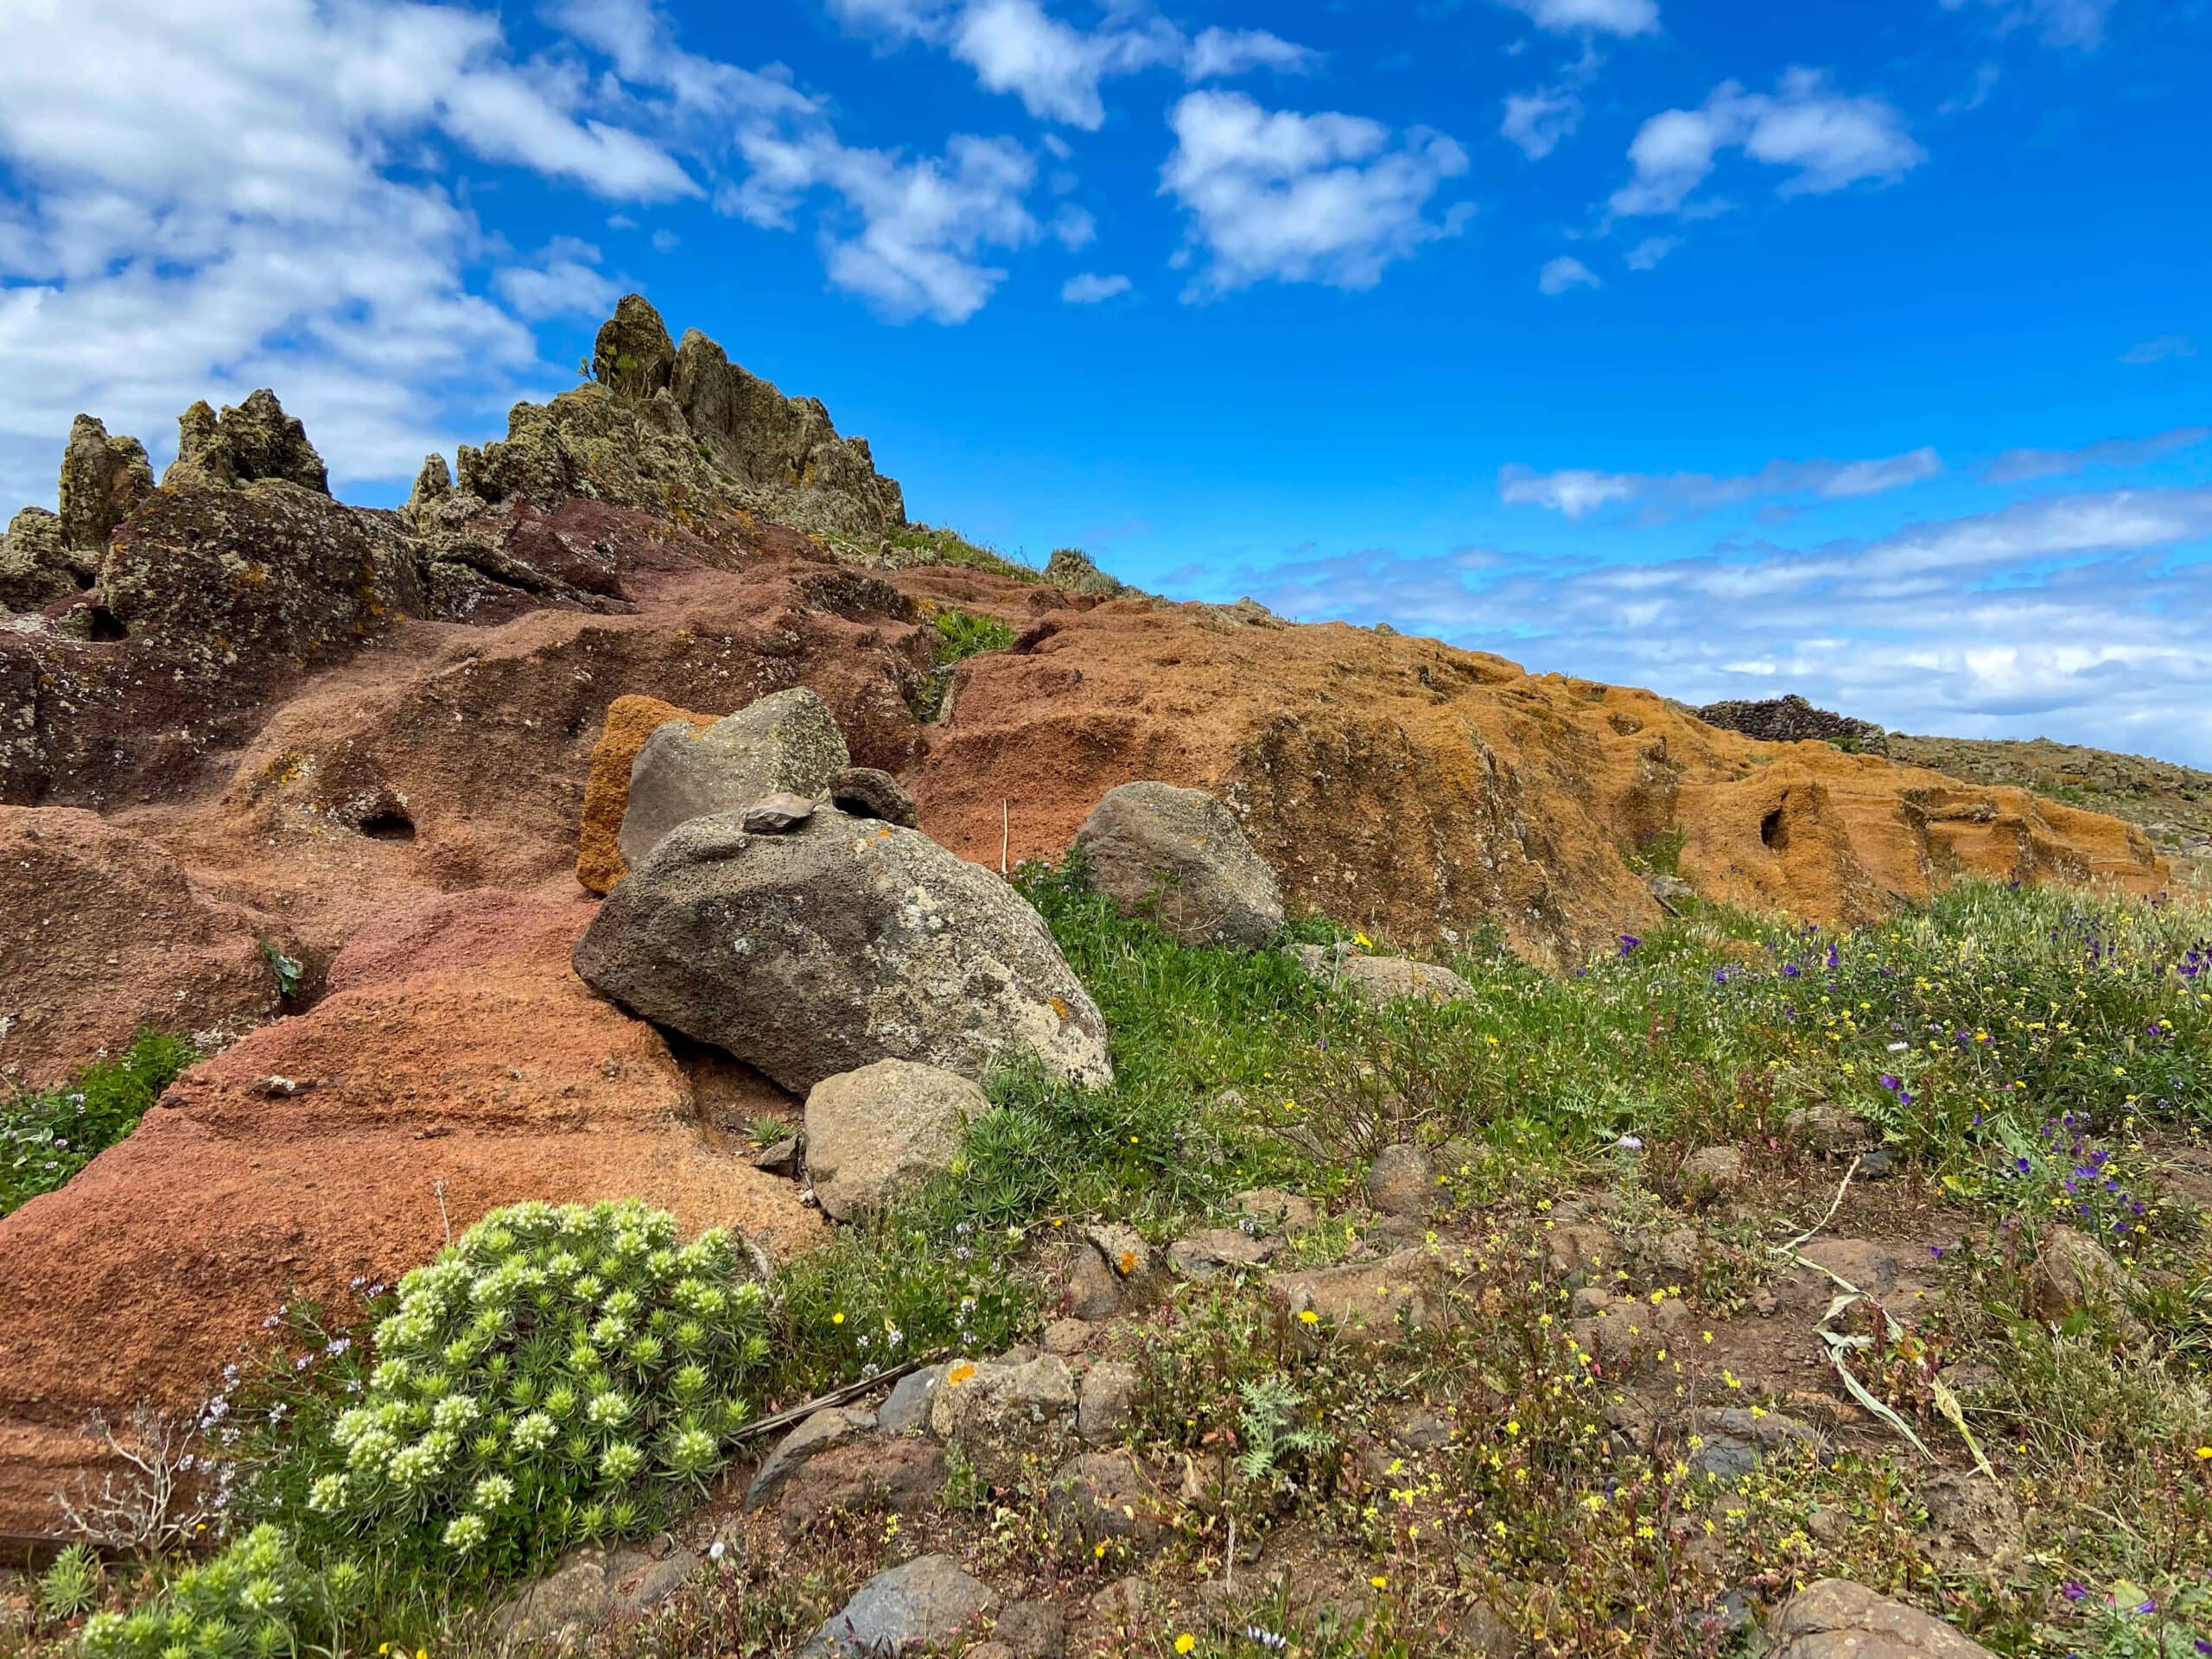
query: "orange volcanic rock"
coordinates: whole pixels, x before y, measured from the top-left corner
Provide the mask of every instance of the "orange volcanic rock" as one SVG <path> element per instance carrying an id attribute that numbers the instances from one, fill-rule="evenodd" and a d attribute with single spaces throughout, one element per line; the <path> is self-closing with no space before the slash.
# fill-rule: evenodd
<path id="1" fill-rule="evenodd" d="M 190 1412 L 215 1389 L 223 1365 L 260 1338 L 260 1320 L 297 1294 L 346 1307 L 356 1279 L 389 1281 L 493 1207 L 525 1198 L 565 1201 L 634 1197 L 671 1210 L 688 1229 L 730 1225 L 781 1258 L 824 1236 L 825 1226 L 791 1184 L 709 1143 L 685 1074 L 655 1031 L 594 997 L 569 970 L 569 955 L 591 907 L 476 892 L 434 899 L 368 929 L 333 964 L 330 995 L 306 1014 L 268 1026 L 182 1077 L 138 1130 L 68 1185 L 0 1220 L 0 1533 L 50 1530 L 49 1495 L 94 1457 L 80 1430 L 96 1408 L 115 1419 L 142 1398 L 168 1412 Z"/>

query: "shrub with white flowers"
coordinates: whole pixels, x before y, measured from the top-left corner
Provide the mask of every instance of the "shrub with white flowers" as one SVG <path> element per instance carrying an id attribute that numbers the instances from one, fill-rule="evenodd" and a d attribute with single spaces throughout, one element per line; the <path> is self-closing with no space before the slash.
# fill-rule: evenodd
<path id="1" fill-rule="evenodd" d="M 345 1623 L 358 1611 L 367 1591 L 367 1575 L 354 1563 L 335 1560 L 312 1569 L 302 1562 L 289 1535 L 275 1524 L 257 1526 L 214 1560 L 177 1573 L 159 1596 L 132 1613 L 100 1612 L 89 1618 L 81 1635 L 86 1659 L 166 1659 L 186 1655 L 192 1659 L 276 1659 L 328 1648 Z"/>
<path id="2" fill-rule="evenodd" d="M 433 1262 L 400 1281 L 396 1309 L 373 1329 L 374 1366 L 359 1402 L 335 1416 L 306 1503 L 337 1541 L 416 1548 L 487 1567 L 540 1556 L 577 1541 L 634 1533 L 654 1525 L 722 1464 L 729 1437 L 750 1415 L 741 1388 L 766 1357 L 767 1297 L 747 1258 L 720 1230 L 685 1243 L 669 1213 L 632 1201 L 583 1206 L 525 1203 L 489 1214 Z"/>

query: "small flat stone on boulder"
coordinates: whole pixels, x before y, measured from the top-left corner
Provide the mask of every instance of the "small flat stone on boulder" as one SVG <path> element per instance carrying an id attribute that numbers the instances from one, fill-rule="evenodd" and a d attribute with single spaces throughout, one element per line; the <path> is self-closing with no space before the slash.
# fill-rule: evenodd
<path id="1" fill-rule="evenodd" d="M 782 834 L 810 819 L 817 804 L 810 798 L 780 791 L 762 798 L 742 814 L 742 827 L 751 834 Z"/>
<path id="2" fill-rule="evenodd" d="M 1079 829 L 1074 844 L 1087 861 L 1093 889 L 1110 899 L 1125 915 L 1149 914 L 1168 935 L 1186 944 L 1262 945 L 1283 926 L 1284 913 L 1275 873 L 1254 850 L 1230 809 L 1203 791 L 1141 780 L 1109 790 Z"/>
<path id="3" fill-rule="evenodd" d="M 961 1636 L 976 1631 L 1000 1599 L 987 1585 L 962 1569 L 950 1557 L 932 1554 L 888 1569 L 874 1577 L 799 1649 L 799 1659 L 903 1659 L 904 1656 L 955 1649 Z"/>
<path id="4" fill-rule="evenodd" d="M 809 1092 L 805 1110 L 807 1164 L 816 1195 L 824 1212 L 838 1221 L 853 1219 L 950 1168 L 969 1126 L 989 1109 L 989 1100 L 976 1084 L 952 1072 L 906 1060 L 887 1059 L 823 1080 Z"/>

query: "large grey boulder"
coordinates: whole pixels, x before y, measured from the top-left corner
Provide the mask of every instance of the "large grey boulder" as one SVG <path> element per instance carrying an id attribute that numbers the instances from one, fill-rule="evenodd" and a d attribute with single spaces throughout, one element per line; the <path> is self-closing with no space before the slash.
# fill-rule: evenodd
<path id="1" fill-rule="evenodd" d="M 1094 890 L 1111 899 L 1124 914 L 1148 914 L 1170 935 L 1184 944 L 1260 946 L 1281 929 L 1285 916 L 1274 872 L 1255 851 L 1229 809 L 1205 791 L 1145 780 L 1120 785 L 1104 795 L 1077 832 L 1075 846 L 1086 858 Z"/>
<path id="2" fill-rule="evenodd" d="M 655 728 L 632 762 L 630 790 L 617 844 L 632 869 L 670 833 L 682 823 L 716 813 L 742 812 L 766 796 L 781 792 L 812 798 L 823 797 L 849 760 L 844 741 L 824 703 L 810 690 L 797 687 L 762 699 L 700 731 L 678 720 Z"/>
<path id="3" fill-rule="evenodd" d="M 795 1093 L 886 1058 L 915 1060 L 976 1078 L 995 1064 L 1033 1060 L 1054 1075 L 1089 1086 L 1111 1082 L 1105 1023 L 1034 910 L 999 876 L 966 862 L 920 833 L 823 807 L 787 834 L 748 835 L 734 814 L 697 818 L 672 831 L 615 887 L 576 946 L 573 965 L 586 982 L 643 1017 L 726 1050 Z"/>
<path id="4" fill-rule="evenodd" d="M 888 1569 L 871 1579 L 839 1612 L 825 1622 L 799 1650 L 799 1659 L 887 1659 L 928 1651 L 954 1651 L 957 1637 L 975 1630 L 981 1618 L 998 1605 L 998 1598 L 983 1582 L 965 1572 L 950 1557 L 932 1554 Z"/>
<path id="5" fill-rule="evenodd" d="M 1769 1619 L 1769 1633 L 1774 1643 L 1769 1659 L 1991 1659 L 1990 1650 L 1929 1615 L 1847 1580 L 1830 1579 L 1815 1583 L 1784 1603 Z"/>
<path id="6" fill-rule="evenodd" d="M 809 1094 L 805 1106 L 807 1166 L 816 1196 L 824 1213 L 839 1221 L 849 1220 L 882 1205 L 897 1194 L 950 1168 L 969 1125 L 989 1109 L 989 1100 L 974 1081 L 937 1067 L 902 1059 L 887 1059 L 822 1081 Z"/>

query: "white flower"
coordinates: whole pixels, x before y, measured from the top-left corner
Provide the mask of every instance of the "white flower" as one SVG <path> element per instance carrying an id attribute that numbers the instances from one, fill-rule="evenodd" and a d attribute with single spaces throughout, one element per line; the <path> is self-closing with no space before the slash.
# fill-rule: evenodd
<path id="1" fill-rule="evenodd" d="M 1623 1134 L 1617 1141 L 1616 1144 L 1618 1148 L 1631 1152 L 1642 1151 L 1644 1144 L 1639 1137 L 1632 1134 Z"/>

